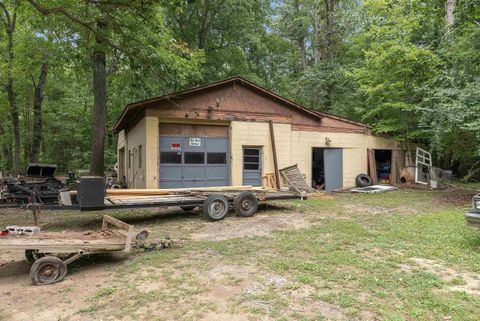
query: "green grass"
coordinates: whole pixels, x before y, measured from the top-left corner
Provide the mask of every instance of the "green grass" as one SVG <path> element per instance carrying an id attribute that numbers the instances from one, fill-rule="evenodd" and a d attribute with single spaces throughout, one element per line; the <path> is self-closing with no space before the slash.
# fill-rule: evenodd
<path id="1" fill-rule="evenodd" d="M 105 287 L 97 290 L 94 297 L 96 298 L 94 299 L 98 299 L 103 297 L 112 295 L 116 290 L 116 288 L 110 287 Z"/>
<path id="2" fill-rule="evenodd" d="M 477 320 L 480 307 L 480 298 L 456 292 L 440 291 L 446 284 L 435 274 L 424 271 L 409 273 L 401 270 L 399 264 L 408 263 L 410 258 L 419 257 L 434 260 L 446 266 L 459 268 L 475 273 L 480 272 L 480 231 L 466 226 L 462 209 L 440 207 L 419 215 L 406 216 L 390 215 L 371 218 L 340 220 L 334 218 L 324 220 L 322 225 L 305 230 L 276 232 L 274 237 L 266 239 L 262 242 L 248 245 L 254 247 L 260 258 L 258 263 L 263 267 L 267 267 L 275 272 L 315 286 L 319 288 L 330 288 L 339 292 L 335 295 L 329 293 L 328 301 L 349 309 L 349 313 L 354 315 L 365 309 L 365 302 L 374 303 L 368 308 L 386 320 L 418 320 L 435 319 L 440 316 L 451 316 L 458 320 Z M 385 207 L 406 202 L 392 194 L 381 194 L 382 196 L 365 195 L 353 197 L 350 201 L 366 204 L 379 204 Z M 239 249 L 229 248 L 228 255 L 233 256 L 243 255 L 245 243 Z M 309 201 L 308 205 L 315 208 L 326 207 L 319 201 Z M 263 245 L 260 249 L 257 244 Z"/>
<path id="3" fill-rule="evenodd" d="M 357 317 L 367 311 L 384 320 L 441 320 L 445 317 L 450 317 L 454 320 L 477 320 L 480 309 L 480 298 L 463 292 L 450 291 L 447 286 L 462 283 L 461 278 L 447 284 L 438 274 L 418 268 L 412 258 L 420 258 L 432 260 L 446 267 L 451 267 L 472 273 L 480 273 L 480 231 L 466 226 L 463 215 L 464 209 L 439 202 L 444 195 L 441 191 L 425 192 L 401 190 L 393 193 L 373 194 L 349 194 L 333 200 L 311 200 L 304 202 L 292 202 L 291 207 L 299 214 L 308 214 L 313 226 L 307 229 L 278 231 L 267 237 L 248 237 L 212 242 L 191 242 L 182 250 L 188 252 L 188 256 L 196 257 L 196 269 L 208 270 L 213 260 L 228 264 L 255 264 L 259 271 L 283 276 L 301 287 L 307 284 L 323 295 L 313 295 L 311 299 L 325 301 L 340 309 L 347 318 Z M 278 318 L 288 312 L 289 298 L 282 289 L 268 287 L 254 295 L 246 295 L 240 301 L 244 311 L 256 314 L 268 314 L 272 317 Z M 138 263 L 160 267 L 167 262 L 175 264 L 176 259 L 169 253 L 143 256 L 129 265 L 130 269 Z M 192 282 L 192 278 L 186 277 L 180 280 L 167 280 L 171 286 L 178 287 L 184 282 Z M 309 317 L 299 312 L 294 312 L 294 319 L 303 320 Z M 413 266 L 409 271 L 402 269 L 402 265 Z M 192 296 L 191 292 L 182 290 L 183 295 Z"/>
<path id="4" fill-rule="evenodd" d="M 112 280 L 93 294 L 79 312 L 93 315 L 109 313 L 119 319 L 126 315 L 139 319 L 164 311 L 166 319 L 196 320 L 209 312 L 245 314 L 254 319 L 267 315 L 275 320 L 327 320 L 321 308 L 326 305 L 340 315 L 340 319 L 421 320 L 477 320 L 480 309 L 480 296 L 463 291 L 452 290 L 467 286 L 461 275 L 466 273 L 474 277 L 480 273 L 480 229 L 467 226 L 464 219 L 464 212 L 470 205 L 470 194 L 460 191 L 454 200 L 450 191 L 399 190 L 394 192 L 375 194 L 341 194 L 332 199 L 316 199 L 283 203 L 284 207 L 261 212 L 257 215 L 303 218 L 308 223 L 304 229 L 284 228 L 260 237 L 253 234 L 221 241 L 187 241 L 185 245 L 168 250 L 142 253 L 138 252 L 115 267 Z M 189 239 L 193 233 L 202 230 L 206 223 L 191 215 L 158 217 L 151 211 L 119 211 L 111 214 L 151 230 L 153 236 L 163 236 L 167 233 L 175 233 Z M 95 213 L 87 217 L 72 212 L 67 215 L 66 222 L 48 221 L 48 226 L 62 230 L 67 223 L 80 222 L 80 226 L 94 226 L 99 224 L 101 213 Z M 441 273 L 442 268 L 462 272 L 447 280 Z M 225 222 L 207 224 L 225 224 L 222 228 L 237 229 L 233 218 L 227 218 Z M 418 264 L 421 260 L 435 263 L 436 267 L 427 268 Z M 285 284 L 271 283 L 271 278 L 285 280 Z"/>

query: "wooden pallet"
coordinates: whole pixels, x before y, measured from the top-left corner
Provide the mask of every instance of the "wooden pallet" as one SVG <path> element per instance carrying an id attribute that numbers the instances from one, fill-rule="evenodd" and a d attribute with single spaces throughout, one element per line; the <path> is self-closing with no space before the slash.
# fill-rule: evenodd
<path id="1" fill-rule="evenodd" d="M 301 173 L 297 165 L 297 164 L 291 166 L 280 169 L 280 172 L 285 181 L 286 185 L 288 186 L 296 192 L 300 194 L 303 193 L 313 193 L 317 191 L 309 186 L 304 177 Z"/>

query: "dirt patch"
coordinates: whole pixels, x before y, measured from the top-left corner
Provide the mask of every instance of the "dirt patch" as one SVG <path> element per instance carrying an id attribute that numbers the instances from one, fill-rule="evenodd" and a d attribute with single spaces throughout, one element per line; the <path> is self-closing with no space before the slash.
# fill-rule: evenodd
<path id="1" fill-rule="evenodd" d="M 111 267 L 121 259 L 117 257 L 101 257 L 94 261 L 88 260 L 83 260 L 69 267 L 70 272 L 63 282 L 46 286 L 32 286 L 29 278 L 30 265 L 23 257 L 23 252 L 8 251 L 0 254 L 0 294 L 2 298 L 0 309 L 6 319 L 11 320 L 28 321 L 32 320 L 45 321 L 66 319 L 71 320 L 88 320 L 88 318 L 73 316 L 83 307 L 89 304 L 85 299 L 94 296 L 96 291 L 112 280 Z"/>
<path id="2" fill-rule="evenodd" d="M 206 224 L 204 228 L 199 232 L 195 232 L 190 236 L 194 240 L 222 240 L 245 237 L 258 236 L 264 236 L 269 235 L 272 231 L 277 230 L 296 229 L 307 228 L 311 225 L 306 216 L 298 213 L 278 213 L 274 215 L 258 214 L 249 218 L 229 217 L 225 220 Z"/>
<path id="3" fill-rule="evenodd" d="M 472 197 L 477 194 L 478 194 L 478 191 L 470 190 L 460 190 L 456 189 L 458 190 L 452 190 L 447 193 L 443 193 L 439 199 L 439 201 L 445 204 L 452 205 L 456 207 L 461 207 L 470 206 L 472 201 Z"/>
<path id="4" fill-rule="evenodd" d="M 423 258 L 415 257 L 410 259 L 414 262 L 415 266 L 405 264 L 401 265 L 401 270 L 411 273 L 420 270 L 435 274 L 445 283 L 445 290 L 465 292 L 469 294 L 480 296 L 480 277 L 472 273 L 464 271 L 459 271 L 444 265 L 436 261 Z"/>

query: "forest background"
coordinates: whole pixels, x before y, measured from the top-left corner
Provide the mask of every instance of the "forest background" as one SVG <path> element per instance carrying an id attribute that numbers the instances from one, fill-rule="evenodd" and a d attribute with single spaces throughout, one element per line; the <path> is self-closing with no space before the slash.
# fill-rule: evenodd
<path id="1" fill-rule="evenodd" d="M 469 181 L 480 179 L 480 0 L 351 0 L 196 0 L 49 0 L 0 0 L 0 170 L 19 174 L 28 162 L 56 163 L 61 171 L 85 169 L 94 174 L 102 174 L 116 163 L 116 138 L 111 129 L 127 103 L 234 76 L 241 76 L 305 106 L 370 124 L 376 133 L 389 134 L 399 141 L 420 143 L 431 149 L 437 166 L 452 170 L 459 178 Z"/>

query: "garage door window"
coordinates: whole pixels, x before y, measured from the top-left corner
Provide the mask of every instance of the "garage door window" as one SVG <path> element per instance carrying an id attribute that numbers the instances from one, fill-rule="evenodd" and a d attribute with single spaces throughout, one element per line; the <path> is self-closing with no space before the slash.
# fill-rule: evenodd
<path id="1" fill-rule="evenodd" d="M 207 164 L 226 164 L 227 162 L 227 154 L 225 153 L 215 153 L 211 152 L 213 153 L 207 153 Z"/>
<path id="2" fill-rule="evenodd" d="M 185 159 L 184 163 L 187 164 L 204 164 L 204 160 L 205 156 L 203 152 L 185 152 L 184 155 L 184 159 Z"/>
<path id="3" fill-rule="evenodd" d="M 161 152 L 160 155 L 160 163 L 163 164 L 181 164 L 181 153 L 177 152 Z"/>

